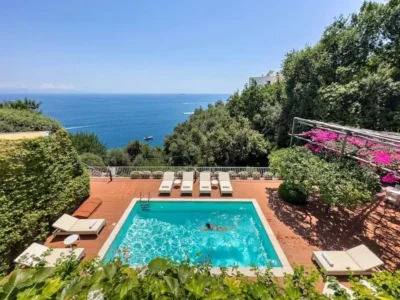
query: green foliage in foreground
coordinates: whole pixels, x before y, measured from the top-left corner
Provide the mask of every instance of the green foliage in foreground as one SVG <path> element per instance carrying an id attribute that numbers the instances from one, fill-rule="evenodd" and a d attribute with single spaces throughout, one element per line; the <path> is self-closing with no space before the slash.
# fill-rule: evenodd
<path id="1" fill-rule="evenodd" d="M 25 97 L 25 99 L 24 100 L 20 100 L 8 101 L 0 102 L 0 109 L 7 108 L 15 109 L 20 110 L 25 110 L 34 111 L 38 113 L 42 112 L 38 110 L 42 102 L 38 102 L 34 100 L 29 99 Z"/>
<path id="2" fill-rule="evenodd" d="M 0 132 L 18 132 L 41 131 L 49 131 L 54 132 L 61 129 L 60 123 L 50 118 L 44 116 L 35 112 L 27 110 L 21 110 L 8 108 L 0 109 Z"/>
<path id="3" fill-rule="evenodd" d="M 97 135 L 95 133 L 79 132 L 78 133 L 70 134 L 70 138 L 74 147 L 80 155 L 87 153 L 91 153 L 101 157 L 103 161 L 107 155 L 107 148 L 105 144 L 101 142 Z"/>
<path id="4" fill-rule="evenodd" d="M 86 261 L 79 265 L 70 259 L 54 268 L 17 269 L 8 277 L 4 278 L 0 283 L 0 299 L 16 299 L 20 300 L 35 299 L 83 299 L 113 299 L 117 300 L 130 299 L 206 299 L 210 300 L 225 299 L 271 299 L 290 300 L 307 299 L 311 300 L 326 299 L 350 299 L 348 294 L 340 288 L 335 280 L 329 279 L 331 287 L 335 290 L 336 294 L 333 298 L 320 294 L 315 287 L 320 275 L 316 270 L 302 267 L 295 267 L 293 275 L 286 275 L 283 281 L 278 281 L 269 270 L 264 272 L 256 270 L 256 281 L 244 276 L 234 268 L 229 276 L 226 269 L 221 269 L 221 275 L 211 275 L 210 270 L 210 265 L 206 263 L 191 265 L 188 261 L 180 262 L 172 262 L 159 257 L 151 261 L 147 267 L 133 269 L 119 261 L 115 261 L 105 264 L 99 261 Z M 355 299 L 385 299 L 389 300 L 398 299 L 399 294 L 400 273 L 381 272 L 374 275 L 372 279 L 367 279 L 376 291 L 369 289 L 358 282 L 358 278 L 352 279 L 351 283 L 355 293 Z"/>
<path id="5" fill-rule="evenodd" d="M 0 256 L 0 274 L 10 270 L 13 259 L 34 241 L 43 241 L 51 231 L 51 224 L 64 213 L 71 213 L 89 194 L 89 176 L 82 165 L 66 131 L 61 130 L 50 136 L 33 139 L 13 140 L 0 140 Z"/>
<path id="6" fill-rule="evenodd" d="M 271 146 L 260 133 L 251 128 L 251 124 L 246 118 L 240 117 L 235 118 L 230 116 L 229 113 L 222 102 L 217 102 L 215 106 L 209 105 L 207 110 L 197 109 L 188 121 L 182 123 L 175 127 L 173 134 L 167 136 L 164 142 L 165 147 L 164 150 L 169 164 L 174 165 L 190 165 L 209 166 L 218 165 L 222 166 L 227 165 L 235 166 L 248 165 L 254 166 L 267 164 L 267 159 Z"/>
<path id="7" fill-rule="evenodd" d="M 269 156 L 271 170 L 280 174 L 287 184 L 308 195 L 309 194 L 318 191 L 321 199 L 330 206 L 354 206 L 360 204 L 366 203 L 372 200 L 379 188 L 379 184 L 378 177 L 370 169 L 359 166 L 356 162 L 352 161 L 333 159 L 329 162 L 306 149 L 301 147 L 294 147 L 275 151 Z"/>

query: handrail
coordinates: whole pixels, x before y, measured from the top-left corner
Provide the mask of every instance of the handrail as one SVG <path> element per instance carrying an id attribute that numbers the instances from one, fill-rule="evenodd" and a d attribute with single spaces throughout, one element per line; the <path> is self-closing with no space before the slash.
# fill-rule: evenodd
<path id="1" fill-rule="evenodd" d="M 259 172 L 262 177 L 265 173 L 270 171 L 269 167 L 251 167 L 245 166 L 241 167 L 235 166 L 204 166 L 200 167 L 194 166 L 107 166 L 89 166 L 85 165 L 91 177 L 105 177 L 109 176 L 110 169 L 113 170 L 113 177 L 129 177 L 133 171 L 144 172 L 149 172 L 148 177 L 159 178 L 160 174 L 155 174 L 155 172 L 162 172 L 171 171 L 176 173 L 180 172 L 191 171 L 195 171 L 197 176 L 199 172 L 207 171 L 212 173 L 216 178 L 216 172 L 228 172 L 232 171 L 237 174 L 244 171 L 248 172 L 248 176 L 251 177 L 253 172 Z"/>

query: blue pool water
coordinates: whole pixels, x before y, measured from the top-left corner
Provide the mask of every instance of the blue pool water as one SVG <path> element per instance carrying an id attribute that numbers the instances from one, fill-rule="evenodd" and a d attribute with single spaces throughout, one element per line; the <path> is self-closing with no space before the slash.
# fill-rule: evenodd
<path id="1" fill-rule="evenodd" d="M 207 257 L 211 258 L 213 266 L 222 266 L 231 267 L 235 265 L 246 267 L 253 265 L 261 267 L 282 267 L 281 263 L 275 251 L 252 203 L 248 202 L 175 202 L 155 201 L 150 203 L 150 211 L 141 210 L 140 203 L 136 203 L 106 254 L 104 260 L 109 261 L 118 256 L 126 263 L 135 266 L 146 264 L 152 259 L 158 257 L 170 257 L 176 260 L 189 258 L 193 261 L 203 260 Z M 225 226 L 230 229 L 224 231 L 201 231 L 207 222 L 217 226 Z M 201 257 L 196 256 L 201 252 Z"/>

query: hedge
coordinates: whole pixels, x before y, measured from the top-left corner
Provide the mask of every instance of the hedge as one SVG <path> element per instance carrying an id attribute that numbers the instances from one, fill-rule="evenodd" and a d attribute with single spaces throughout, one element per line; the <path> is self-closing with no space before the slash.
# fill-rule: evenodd
<path id="1" fill-rule="evenodd" d="M 225 267 L 221 269 L 221 274 L 210 274 L 211 266 L 208 262 L 194 265 L 187 261 L 175 262 L 160 258 L 154 258 L 143 268 L 132 268 L 118 260 L 106 263 L 97 260 L 91 261 L 84 261 L 80 265 L 71 259 L 54 268 L 17 269 L 9 276 L 0 281 L 0 299 L 53 299 L 98 300 L 114 299 L 123 300 L 137 299 L 168 300 L 179 299 L 195 300 L 246 299 L 263 300 L 268 299 L 291 300 L 323 300 L 336 299 L 340 300 L 359 299 L 367 300 L 378 299 L 394 300 L 399 298 L 400 271 L 392 274 L 386 271 L 373 273 L 372 278 L 362 278 L 369 284 L 370 288 L 362 284 L 357 277 L 350 276 L 350 285 L 354 293 L 352 299 L 345 289 L 341 288 L 337 280 L 332 277 L 327 278 L 329 287 L 335 292 L 333 297 L 321 294 L 316 288 L 319 280 L 319 275 L 315 268 L 306 268 L 302 266 L 294 266 L 294 275 L 285 274 L 284 278 L 278 279 L 269 271 L 256 270 L 256 278 L 249 278 L 234 269 L 229 275 Z"/>
<path id="2" fill-rule="evenodd" d="M 25 110 L 20 110 L 5 108 L 0 109 L 0 132 L 18 132 L 41 131 L 48 131 L 55 132 L 61 129 L 60 123 L 48 117 L 46 117 L 33 111 Z"/>
<path id="3" fill-rule="evenodd" d="M 65 130 L 61 130 L 50 136 L 33 139 L 13 140 L 0 140 L 0 264 L 0 274 L 10 270 L 14 258 L 33 242 L 43 242 L 51 231 L 51 224 L 64 213 L 71 213 L 89 194 L 89 177 L 78 156 Z"/>

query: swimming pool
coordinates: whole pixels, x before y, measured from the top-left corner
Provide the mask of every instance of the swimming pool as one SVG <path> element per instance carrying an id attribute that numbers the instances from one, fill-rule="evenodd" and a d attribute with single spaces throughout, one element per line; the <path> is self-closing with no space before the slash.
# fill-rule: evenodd
<path id="1" fill-rule="evenodd" d="M 269 226 L 265 227 L 266 220 L 264 216 L 260 216 L 256 209 L 260 210 L 255 201 L 199 201 L 165 200 L 161 201 L 157 200 L 147 202 L 133 201 L 107 241 L 98 255 L 108 261 L 118 257 L 131 266 L 138 266 L 146 264 L 155 257 L 169 257 L 175 260 L 181 260 L 187 258 L 196 262 L 206 259 L 210 259 L 213 266 L 217 267 L 221 266 L 228 267 L 236 266 L 247 267 L 254 265 L 260 267 L 283 268 L 282 259 L 287 266 L 287 260 L 273 235 L 274 246 L 271 240 L 272 231 Z M 204 230 L 206 222 L 223 227 L 224 231 L 216 231 Z M 279 256 L 276 250 L 276 244 L 279 248 Z"/>

